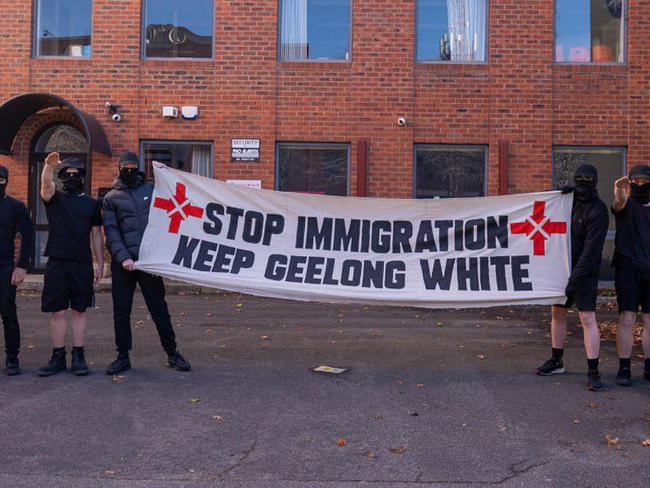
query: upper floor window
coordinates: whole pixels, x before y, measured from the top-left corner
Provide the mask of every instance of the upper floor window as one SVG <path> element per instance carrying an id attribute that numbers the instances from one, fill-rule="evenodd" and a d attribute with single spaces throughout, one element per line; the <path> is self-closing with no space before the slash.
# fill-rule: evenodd
<path id="1" fill-rule="evenodd" d="M 623 63 L 625 59 L 625 0 L 556 0 L 555 7 L 555 62 L 588 63 Z"/>
<path id="2" fill-rule="evenodd" d="M 476 146 L 460 145 L 456 146 L 444 145 L 433 145 L 417 144 L 415 148 L 415 189 L 414 193 L 416 198 L 432 198 L 471 197 L 484 196 L 486 192 L 487 146 Z"/>
<path id="3" fill-rule="evenodd" d="M 417 61 L 483 62 L 486 60 L 488 0 L 417 0 Z"/>
<path id="4" fill-rule="evenodd" d="M 214 0 L 145 0 L 143 17 L 144 57 L 165 58 L 212 58 L 213 52 L 213 22 Z"/>
<path id="5" fill-rule="evenodd" d="M 281 0 L 280 23 L 280 59 L 288 61 L 311 60 L 350 60 L 350 37 L 351 9 L 350 0 Z"/>
<path id="6" fill-rule="evenodd" d="M 91 57 L 92 8 L 92 0 L 37 0 L 36 11 L 36 25 L 35 30 L 36 44 L 35 55 L 40 56 Z"/>

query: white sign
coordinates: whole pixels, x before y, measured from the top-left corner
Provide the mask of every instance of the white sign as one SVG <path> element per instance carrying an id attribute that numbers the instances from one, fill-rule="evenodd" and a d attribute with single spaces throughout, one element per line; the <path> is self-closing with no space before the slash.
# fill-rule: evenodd
<path id="1" fill-rule="evenodd" d="M 256 295 L 290 299 L 429 307 L 479 307 L 518 304 L 559 304 L 565 301 L 564 291 L 570 268 L 570 223 L 572 196 L 553 192 L 448 200 L 408 200 L 321 196 L 243 188 L 154 164 L 155 184 L 154 198 L 136 269 L 200 285 Z"/>
<path id="2" fill-rule="evenodd" d="M 226 183 L 236 186 L 237 186 L 256 189 L 260 189 L 262 188 L 261 184 L 261 180 L 234 180 L 230 179 L 232 180 L 226 180 Z"/>
<path id="3" fill-rule="evenodd" d="M 260 139 L 231 139 L 231 161 L 260 161 Z"/>

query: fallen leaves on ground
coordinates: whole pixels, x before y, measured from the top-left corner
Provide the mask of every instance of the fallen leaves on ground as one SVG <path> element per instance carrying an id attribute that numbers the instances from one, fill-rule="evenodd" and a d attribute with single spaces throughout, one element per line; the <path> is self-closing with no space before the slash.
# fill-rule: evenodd
<path id="1" fill-rule="evenodd" d="M 337 446 L 341 447 L 346 445 L 347 443 L 346 439 L 342 438 L 338 438 L 336 442 Z"/>
<path id="2" fill-rule="evenodd" d="M 641 444 L 646 447 L 650 447 L 650 439 L 646 439 L 642 441 Z"/>
<path id="3" fill-rule="evenodd" d="M 416 387 L 419 388 L 424 388 L 425 386 L 425 384 L 416 384 Z"/>
<path id="4" fill-rule="evenodd" d="M 597 403 L 593 401 L 589 401 L 587 404 L 588 407 L 593 409 L 597 408 Z"/>
<path id="5" fill-rule="evenodd" d="M 600 333 L 601 335 L 601 341 L 615 342 L 617 335 L 617 322 L 613 321 L 604 321 L 599 324 Z M 634 343 L 640 346 L 642 339 L 643 325 L 640 323 L 636 323 L 633 330 Z"/>
<path id="6" fill-rule="evenodd" d="M 218 422 L 224 422 L 224 417 L 219 415 L 216 415 L 212 417 L 212 419 Z"/>
<path id="7" fill-rule="evenodd" d="M 481 360 L 485 359 L 485 355 L 481 354 L 477 354 L 476 357 L 477 359 Z"/>
<path id="8" fill-rule="evenodd" d="M 375 459 L 376 457 L 376 455 L 371 451 L 367 451 L 369 452 L 364 453 L 365 456 L 371 459 Z"/>
<path id="9" fill-rule="evenodd" d="M 199 398 L 193 398 L 189 400 L 191 404 L 196 404 L 200 402 L 202 400 Z"/>
<path id="10" fill-rule="evenodd" d="M 620 448 L 621 441 L 618 437 L 614 437 L 609 434 L 608 434 L 604 437 L 606 437 L 608 447 L 615 447 L 616 449 Z"/>
<path id="11" fill-rule="evenodd" d="M 394 454 L 403 454 L 406 450 L 406 448 L 401 446 L 397 446 L 399 447 L 389 448 L 389 451 Z"/>
<path id="12" fill-rule="evenodd" d="M 112 379 L 112 382 L 116 383 L 121 382 L 126 379 L 124 375 L 113 375 L 111 379 Z"/>
<path id="13" fill-rule="evenodd" d="M 265 335 L 263 335 L 259 337 L 259 339 L 264 341 L 269 340 L 269 336 Z"/>

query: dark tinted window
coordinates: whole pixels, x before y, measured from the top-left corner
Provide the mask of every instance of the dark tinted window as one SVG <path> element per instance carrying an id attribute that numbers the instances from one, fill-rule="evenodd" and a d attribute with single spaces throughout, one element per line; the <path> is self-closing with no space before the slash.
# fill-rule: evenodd
<path id="1" fill-rule="evenodd" d="M 277 153 L 277 190 L 286 191 L 344 196 L 348 194 L 348 167 L 349 149 L 348 145 L 334 144 L 311 145 L 284 143 L 279 143 Z"/>
<path id="2" fill-rule="evenodd" d="M 350 0 L 281 0 L 280 19 L 280 58 L 284 60 L 348 60 L 350 56 Z"/>
<path id="3" fill-rule="evenodd" d="M 485 195 L 486 179 L 486 146 L 448 146 L 418 145 L 416 149 L 416 198 L 476 197 Z"/>
<path id="4" fill-rule="evenodd" d="M 37 4 L 36 37 L 36 56 L 56 56 L 87 57 L 91 56 L 92 8 L 93 0 L 38 0 Z"/>
<path id="5" fill-rule="evenodd" d="M 142 142 L 142 148 L 144 157 L 145 171 L 150 178 L 153 174 L 151 162 L 156 161 L 166 164 L 168 166 L 195 174 L 208 177 L 212 175 L 212 153 L 211 144 L 187 142 L 170 142 L 163 141 L 159 142 Z"/>
<path id="6" fill-rule="evenodd" d="M 212 58 L 213 32 L 213 0 L 146 0 L 144 12 L 144 29 L 143 27 L 145 57 Z"/>

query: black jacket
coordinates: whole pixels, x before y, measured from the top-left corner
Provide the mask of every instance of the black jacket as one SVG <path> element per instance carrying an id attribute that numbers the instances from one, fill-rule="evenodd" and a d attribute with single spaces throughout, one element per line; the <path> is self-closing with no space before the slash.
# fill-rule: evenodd
<path id="1" fill-rule="evenodd" d="M 138 185 L 132 188 L 124 184 L 119 178 L 114 181 L 113 188 L 103 199 L 104 219 L 104 226 L 108 248 L 114 261 L 121 263 L 128 259 L 137 260 L 143 235 L 148 222 L 148 217 L 154 185 L 144 180 L 144 174 L 138 178 Z"/>
<path id="2" fill-rule="evenodd" d="M 0 197 L 0 265 L 13 264 L 15 247 L 14 246 L 15 238 L 17 233 L 21 234 L 20 256 L 16 266 L 24 269 L 28 269 L 34 236 L 34 229 L 29 217 L 27 209 L 24 203 L 6 194 Z"/>
<path id="3" fill-rule="evenodd" d="M 609 216 L 607 207 L 601 199 L 596 197 L 587 201 L 580 201 L 574 192 L 574 198 L 572 212 L 571 239 L 572 257 L 572 271 L 569 279 L 570 283 L 576 284 L 585 277 L 598 277 L 600 269 L 603 246 L 607 235 L 609 223 Z"/>

